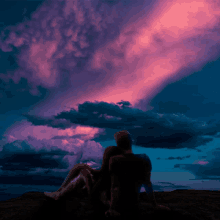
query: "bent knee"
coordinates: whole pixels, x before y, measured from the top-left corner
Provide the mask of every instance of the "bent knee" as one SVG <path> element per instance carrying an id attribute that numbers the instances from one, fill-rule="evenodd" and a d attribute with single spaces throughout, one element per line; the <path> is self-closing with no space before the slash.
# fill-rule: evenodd
<path id="1" fill-rule="evenodd" d="M 83 164 L 78 164 L 74 165 L 74 166 L 71 170 L 72 173 L 78 173 L 82 170 L 84 169 L 88 169 L 88 165 L 86 164 L 81 163 Z"/>
<path id="2" fill-rule="evenodd" d="M 72 180 L 71 183 L 75 183 L 81 178 L 81 174 L 80 174 Z"/>
<path id="3" fill-rule="evenodd" d="M 78 163 L 80 164 L 77 164 L 73 167 L 75 168 L 82 169 L 83 168 L 87 168 L 88 165 L 83 163 Z"/>

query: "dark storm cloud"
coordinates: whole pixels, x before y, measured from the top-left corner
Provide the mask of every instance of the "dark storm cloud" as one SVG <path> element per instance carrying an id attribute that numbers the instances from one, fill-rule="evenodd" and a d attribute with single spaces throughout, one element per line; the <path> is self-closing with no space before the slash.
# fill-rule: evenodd
<path id="1" fill-rule="evenodd" d="M 0 28 L 10 25 L 15 25 L 21 22 L 25 19 L 30 19 L 31 17 L 31 13 L 36 10 L 36 8 L 40 6 L 44 0 L 22 0 L 18 1 L 14 0 L 1 0 L 0 3 Z"/>
<path id="2" fill-rule="evenodd" d="M 207 63 L 201 70 L 190 75 L 186 77 L 181 80 L 176 82 L 169 85 L 158 94 L 151 100 L 150 104 L 155 112 L 171 114 L 172 113 L 181 113 L 191 118 L 207 118 L 208 120 L 216 118 L 219 119 L 220 105 L 220 98 L 219 100 L 220 90 L 219 84 L 220 78 L 219 72 L 220 66 L 220 57 L 218 59 L 212 62 Z"/>
<path id="3" fill-rule="evenodd" d="M 105 134 L 100 134 L 104 137 L 97 137 L 93 140 L 97 141 L 113 139 L 114 132 L 124 129 L 128 130 L 132 134 L 133 144 L 144 147 L 175 149 L 187 147 L 188 148 L 195 148 L 199 146 L 204 145 L 209 142 L 212 141 L 214 136 L 210 135 L 216 135 L 220 128 L 220 122 L 215 122 L 209 123 L 192 119 L 180 114 L 163 114 L 163 115 L 150 111 L 145 112 L 136 108 L 125 107 L 130 103 L 122 101 L 116 104 L 127 104 L 121 107 L 115 104 L 111 104 L 104 102 L 96 102 L 95 103 L 87 102 L 78 105 L 78 112 L 74 109 L 62 112 L 52 118 L 49 119 L 27 114 L 23 114 L 28 120 L 35 125 L 45 125 L 54 127 L 53 122 L 60 119 L 65 119 L 73 124 L 102 128 L 106 130 Z M 65 129 L 65 124 L 60 124 L 56 123 L 56 128 Z"/>
<path id="4" fill-rule="evenodd" d="M 2 52 L 4 51 L 0 50 L 0 59 L 1 60 L 0 73 L 6 73 L 8 71 L 12 71 L 19 67 L 17 61 L 17 59 L 15 55 L 18 54 L 18 48 L 17 50 L 14 46 L 13 48 L 13 52 Z"/>
<path id="5" fill-rule="evenodd" d="M 71 143 L 69 147 L 66 151 L 61 145 L 59 140 L 44 140 L 46 139 L 39 140 L 31 136 L 28 136 L 28 139 L 23 141 L 21 140 L 16 140 L 9 143 L 5 140 L 1 140 L 0 143 L 1 152 L 0 153 L 0 167 L 1 183 L 10 184 L 14 183 L 28 185 L 61 185 L 61 184 L 67 175 L 70 169 L 76 164 L 81 163 L 79 162 L 86 163 L 91 161 L 95 162 L 90 166 L 93 168 L 100 168 L 102 160 L 103 151 L 102 147 L 97 145 L 94 141 L 86 141 L 80 148 L 77 144 Z"/>
<path id="6" fill-rule="evenodd" d="M 167 160 L 173 160 L 177 159 L 178 160 L 182 160 L 186 158 L 190 158 L 192 156 L 190 155 L 186 155 L 188 156 L 179 157 L 181 156 L 175 157 L 169 157 L 164 159 Z M 164 158 L 162 158 L 155 158 L 159 160 L 162 159 Z"/>
<path id="7" fill-rule="evenodd" d="M 62 169 L 64 170 L 68 168 L 68 161 L 64 160 L 64 156 L 71 153 L 53 146 L 50 150 L 46 145 L 38 151 L 27 141 L 22 141 L 18 140 L 11 143 L 6 143 L 3 148 L 0 154 L 0 163 L 1 183 L 11 183 L 15 182 L 21 184 L 33 184 L 33 180 L 35 185 L 42 184 L 53 184 L 53 180 L 55 185 L 59 185 L 63 180 L 62 176 L 55 176 L 44 173 L 52 169 Z"/>
<path id="8" fill-rule="evenodd" d="M 67 128 L 74 127 L 74 124 L 70 123 L 68 120 L 64 119 L 55 119 L 52 117 L 48 118 L 44 118 L 36 116 L 30 115 L 23 113 L 21 114 L 26 117 L 28 120 L 29 121 L 33 123 L 35 125 L 42 125 L 49 126 L 55 128 L 65 129 Z"/>
<path id="9" fill-rule="evenodd" d="M 38 102 L 43 100 L 47 96 L 48 92 L 48 90 L 39 86 L 38 87 L 39 92 L 38 96 L 33 96 L 29 91 L 29 87 L 26 79 L 22 78 L 21 78 L 20 82 L 16 84 L 11 79 L 6 82 L 1 79 L 0 80 L 0 114 L 4 114 L 10 111 L 15 110 L 19 110 L 26 107 L 30 107 L 32 105 L 37 103 Z"/>

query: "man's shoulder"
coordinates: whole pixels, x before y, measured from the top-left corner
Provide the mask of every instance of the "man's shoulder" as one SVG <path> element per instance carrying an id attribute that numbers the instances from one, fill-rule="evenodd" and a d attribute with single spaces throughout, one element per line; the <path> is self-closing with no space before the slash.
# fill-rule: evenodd
<path id="1" fill-rule="evenodd" d="M 148 171 L 148 172 L 152 170 L 152 164 L 150 158 L 145 154 L 139 154 L 129 153 L 127 154 L 121 154 L 115 155 L 111 157 L 110 162 L 119 162 L 125 161 L 126 166 L 128 167 L 130 162 L 132 162 L 132 166 L 134 165 L 133 161 L 134 162 L 136 163 L 137 167 L 141 165 L 139 164 L 142 164 L 142 167 Z M 127 163 L 129 164 L 126 164 Z"/>
<path id="2" fill-rule="evenodd" d="M 149 165 L 151 171 L 152 169 L 152 164 L 150 159 L 148 155 L 144 153 L 142 154 L 134 154 L 137 158 L 141 158 L 142 159 Z"/>
<path id="3" fill-rule="evenodd" d="M 105 149 L 111 149 L 116 148 L 116 146 L 109 146 Z"/>
<path id="4" fill-rule="evenodd" d="M 105 153 L 115 151 L 117 151 L 119 149 L 115 146 L 109 146 L 105 149 Z"/>
<path id="5" fill-rule="evenodd" d="M 120 148 L 119 148 L 116 146 L 110 146 L 105 149 L 103 159 L 106 158 L 108 158 L 109 161 L 110 158 L 111 157 L 122 154 L 123 153 Z"/>
<path id="6" fill-rule="evenodd" d="M 147 161 L 150 161 L 150 159 L 148 155 L 144 153 L 140 154 L 134 154 L 136 157 L 141 158 Z"/>

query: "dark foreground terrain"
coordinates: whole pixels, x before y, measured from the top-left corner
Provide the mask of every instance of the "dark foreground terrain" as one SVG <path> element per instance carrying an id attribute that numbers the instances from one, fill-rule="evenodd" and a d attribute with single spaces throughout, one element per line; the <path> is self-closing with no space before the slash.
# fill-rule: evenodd
<path id="1" fill-rule="evenodd" d="M 75 220 L 92 220 L 96 218 L 107 219 L 111 219 L 111 217 L 107 218 L 104 213 L 108 208 L 102 204 L 91 204 L 84 195 L 70 195 L 67 197 L 57 201 L 47 197 L 42 192 L 28 192 L 19 197 L 0 202 L 0 220 L 41 220 L 45 219 L 68 220 L 72 219 Z M 220 191 L 192 190 L 177 190 L 170 192 L 155 192 L 155 197 L 158 204 L 168 206 L 172 211 L 162 210 L 154 210 L 148 200 L 146 193 L 141 193 L 140 196 L 139 212 L 138 216 L 134 216 L 130 215 L 126 217 L 122 216 L 113 219 L 128 219 L 128 217 L 132 217 L 133 219 L 148 220 L 166 219 L 179 220 L 220 220 Z"/>

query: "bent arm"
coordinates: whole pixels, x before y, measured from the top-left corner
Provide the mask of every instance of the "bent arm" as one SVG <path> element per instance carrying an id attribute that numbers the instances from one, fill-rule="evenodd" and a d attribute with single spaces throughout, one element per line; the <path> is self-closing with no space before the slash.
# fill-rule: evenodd
<path id="1" fill-rule="evenodd" d="M 146 192 L 148 195 L 153 206 L 156 207 L 157 205 L 156 200 L 155 198 L 153 189 L 152 184 L 150 179 L 151 177 L 151 172 L 147 172 L 146 174 L 146 178 L 143 184 Z"/>
<path id="2" fill-rule="evenodd" d="M 157 205 L 156 199 L 155 198 L 153 189 L 152 184 L 151 182 L 147 182 L 149 183 L 145 183 L 144 186 L 146 193 L 148 193 L 148 195 L 153 206 L 156 207 Z"/>

